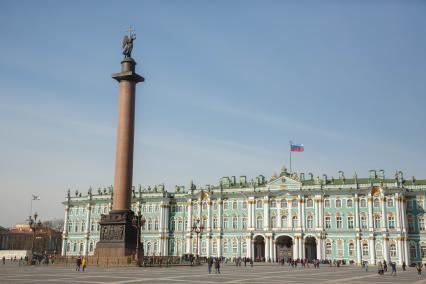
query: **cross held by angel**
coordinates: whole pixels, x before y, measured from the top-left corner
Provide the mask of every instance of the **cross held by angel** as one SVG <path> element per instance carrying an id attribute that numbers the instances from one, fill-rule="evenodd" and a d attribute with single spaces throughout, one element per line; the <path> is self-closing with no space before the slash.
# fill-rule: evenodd
<path id="1" fill-rule="evenodd" d="M 131 57 L 131 53 L 133 48 L 133 42 L 136 38 L 136 34 L 132 33 L 134 31 L 130 25 L 128 31 L 129 34 L 124 36 L 122 44 L 123 54 L 125 58 Z"/>

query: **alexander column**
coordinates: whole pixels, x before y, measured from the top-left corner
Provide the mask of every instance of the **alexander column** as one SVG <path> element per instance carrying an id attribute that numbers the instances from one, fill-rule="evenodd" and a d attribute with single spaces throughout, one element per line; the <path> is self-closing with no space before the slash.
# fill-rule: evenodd
<path id="1" fill-rule="evenodd" d="M 143 77 L 135 73 L 135 68 L 136 62 L 131 56 L 133 45 L 133 41 L 137 38 L 130 26 L 127 34 L 123 40 L 123 52 L 124 58 L 121 63 L 122 69 L 120 73 L 113 74 L 112 78 L 118 81 L 120 86 L 116 152 L 115 171 L 115 176 L 113 194 L 113 207 L 108 215 L 102 215 L 100 223 L 101 227 L 100 240 L 97 245 L 95 254 L 99 257 L 125 257 L 134 255 L 137 241 L 137 228 L 131 223 L 134 217 L 134 213 L 131 209 L 133 163 L 134 141 L 135 99 L 136 84 L 144 81 Z"/>

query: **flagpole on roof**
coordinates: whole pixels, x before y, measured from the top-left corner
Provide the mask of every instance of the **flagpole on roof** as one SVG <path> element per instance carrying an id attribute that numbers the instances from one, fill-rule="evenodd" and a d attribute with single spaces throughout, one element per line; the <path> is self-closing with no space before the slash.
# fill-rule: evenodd
<path id="1" fill-rule="evenodd" d="M 290 159 L 290 175 L 292 172 L 292 150 L 291 152 L 292 141 L 289 141 L 290 145 L 289 151 L 290 155 L 289 153 Z"/>

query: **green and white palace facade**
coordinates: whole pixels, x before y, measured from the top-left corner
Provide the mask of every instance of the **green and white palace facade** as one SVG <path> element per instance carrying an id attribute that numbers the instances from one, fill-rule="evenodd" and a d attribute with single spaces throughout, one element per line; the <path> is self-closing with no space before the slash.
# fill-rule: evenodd
<path id="1" fill-rule="evenodd" d="M 218 186 L 197 187 L 193 184 L 187 189 L 177 186 L 173 192 L 167 191 L 163 185 L 145 188 L 133 187 L 132 211 L 140 211 L 145 221 L 141 233 L 145 255 L 176 256 L 191 253 L 203 256 L 246 257 L 274 262 L 282 258 L 297 258 L 340 260 L 352 261 L 359 264 L 365 261 L 374 264 L 381 260 L 392 260 L 399 264 L 426 261 L 426 226 L 425 222 L 426 180 L 404 179 L 402 172 L 397 172 L 393 178 L 386 178 L 383 171 L 370 170 L 368 177 L 361 178 L 356 175 L 347 179 L 342 171 L 334 178 L 325 176 L 315 177 L 311 174 L 292 174 L 283 169 L 279 175 L 273 175 L 268 181 L 263 175 L 248 181 L 246 177 L 222 177 Z M 101 214 L 106 214 L 112 209 L 112 187 L 95 190 L 89 189 L 87 194 L 69 193 L 65 202 L 65 221 L 63 235 L 62 255 L 92 255 L 99 239 Z M 190 229 L 198 219 L 205 228 L 198 238 Z"/>

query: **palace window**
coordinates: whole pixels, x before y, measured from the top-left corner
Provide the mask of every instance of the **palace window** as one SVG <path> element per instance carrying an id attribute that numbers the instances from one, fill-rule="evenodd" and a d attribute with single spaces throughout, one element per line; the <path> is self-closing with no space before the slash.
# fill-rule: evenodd
<path id="1" fill-rule="evenodd" d="M 76 252 L 77 250 L 77 242 L 75 241 L 73 245 L 73 252 Z"/>
<path id="2" fill-rule="evenodd" d="M 207 202 L 203 202 L 202 205 L 202 210 L 207 210 Z"/>
<path id="3" fill-rule="evenodd" d="M 417 253 L 416 244 L 414 243 L 410 243 L 410 255 L 411 259 L 415 258 L 413 259 L 417 258 Z"/>
<path id="4" fill-rule="evenodd" d="M 158 243 L 156 242 L 154 242 L 153 251 L 153 253 L 157 254 L 158 250 Z"/>
<path id="5" fill-rule="evenodd" d="M 332 253 L 332 245 L 329 241 L 328 243 L 327 241 L 325 251 L 326 255 L 331 255 Z"/>
<path id="6" fill-rule="evenodd" d="M 336 228 L 338 229 L 342 229 L 342 217 L 340 216 L 336 216 Z"/>
<path id="7" fill-rule="evenodd" d="M 204 239 L 201 244 L 201 252 L 204 256 L 206 253 L 206 242 Z"/>
<path id="8" fill-rule="evenodd" d="M 223 220 L 225 230 L 226 229 L 228 228 L 228 217 L 225 216 Z"/>
<path id="9" fill-rule="evenodd" d="M 389 229 L 395 229 L 395 217 L 391 215 L 389 216 L 388 217 L 388 225 Z"/>
<path id="10" fill-rule="evenodd" d="M 238 245 L 236 240 L 235 239 L 232 243 L 232 252 L 233 254 L 237 254 Z"/>
<path id="11" fill-rule="evenodd" d="M 78 228 L 79 228 L 78 224 L 76 221 L 74 228 L 74 232 L 78 232 Z"/>
<path id="12" fill-rule="evenodd" d="M 354 227 L 354 217 L 352 216 L 348 216 L 347 223 L 348 221 L 348 229 L 353 229 Z"/>
<path id="13" fill-rule="evenodd" d="M 192 248 L 193 254 L 198 254 L 197 244 L 197 240 L 195 238 L 193 241 Z"/>
<path id="14" fill-rule="evenodd" d="M 79 250 L 79 251 L 81 254 L 84 250 L 84 244 L 82 243 L 80 243 Z"/>
<path id="15" fill-rule="evenodd" d="M 337 255 L 339 256 L 343 256 L 343 241 L 341 240 L 337 240 Z"/>
<path id="16" fill-rule="evenodd" d="M 149 205 L 148 210 L 148 212 L 152 212 L 152 205 Z"/>
<path id="17" fill-rule="evenodd" d="M 193 207 L 193 211 L 198 211 L 198 204 L 196 203 L 194 203 Z M 227 209 L 226 207 L 225 209 Z"/>
<path id="18" fill-rule="evenodd" d="M 233 210 L 237 210 L 237 201 L 234 201 L 232 206 Z"/>
<path id="19" fill-rule="evenodd" d="M 159 228 L 159 223 L 158 219 L 155 219 L 154 225 L 154 229 L 156 232 Z"/>
<path id="20" fill-rule="evenodd" d="M 330 229 L 331 227 L 331 218 L 330 216 L 326 216 L 325 219 L 325 227 L 326 229 Z"/>
<path id="21" fill-rule="evenodd" d="M 232 227 L 234 230 L 238 228 L 238 218 L 234 216 L 232 219 Z"/>
<path id="22" fill-rule="evenodd" d="M 381 216 L 379 215 L 375 215 L 374 220 L 374 227 L 376 228 L 380 228 L 381 226 Z"/>
<path id="23" fill-rule="evenodd" d="M 294 228 L 298 227 L 298 217 L 297 216 L 293 216 L 292 219 L 292 227 Z"/>
<path id="24" fill-rule="evenodd" d="M 387 198 L 387 207 L 393 207 L 394 205 L 393 198 Z"/>
<path id="25" fill-rule="evenodd" d="M 246 229 L 247 227 L 247 218 L 246 217 L 242 217 L 242 229 Z"/>
<path id="26" fill-rule="evenodd" d="M 361 229 L 367 229 L 367 219 L 365 215 L 362 215 L 361 218 Z"/>
<path id="27" fill-rule="evenodd" d="M 313 208 L 314 206 L 314 204 L 313 199 L 309 198 L 308 197 L 306 204 L 308 208 Z"/>
<path id="28" fill-rule="evenodd" d="M 247 243 L 244 241 L 243 240 L 242 247 L 242 253 L 245 255 L 247 252 Z"/>
<path id="29" fill-rule="evenodd" d="M 217 229 L 218 227 L 218 221 L 217 217 L 214 217 L 213 220 L 213 229 Z"/>
<path id="30" fill-rule="evenodd" d="M 256 220 L 256 229 L 262 229 L 263 227 L 263 220 L 261 216 L 258 216 Z"/>
<path id="31" fill-rule="evenodd" d="M 391 257 L 395 257 L 397 256 L 397 252 L 396 245 L 394 244 L 390 244 L 389 248 L 390 254 Z"/>
<path id="32" fill-rule="evenodd" d="M 421 256 L 422 258 L 426 258 L 426 243 L 422 242 L 421 245 Z"/>
<path id="33" fill-rule="evenodd" d="M 326 208 L 330 208 L 330 200 L 329 199 L 325 199 L 324 202 L 324 207 Z"/>
<path id="34" fill-rule="evenodd" d="M 173 231 L 174 231 L 176 226 L 176 222 L 175 219 L 172 219 L 171 224 L 170 230 Z"/>
<path id="35" fill-rule="evenodd" d="M 362 256 L 368 256 L 368 244 L 366 243 L 365 242 L 362 246 Z"/>
<path id="36" fill-rule="evenodd" d="M 93 242 L 90 242 L 89 249 L 90 252 L 93 252 L 94 248 L 94 246 Z"/>
<path id="37" fill-rule="evenodd" d="M 379 198 L 375 198 L 373 202 L 373 206 L 376 208 L 380 207 L 380 199 Z"/>
<path id="38" fill-rule="evenodd" d="M 148 231 L 152 230 L 152 221 L 150 218 L 148 221 L 148 227 L 147 225 L 148 229 L 147 227 Z"/>
<path id="39" fill-rule="evenodd" d="M 271 225 L 270 223 L 271 228 L 276 228 L 276 218 L 277 217 L 273 216 L 271 218 Z"/>
<path id="40" fill-rule="evenodd" d="M 257 200 L 256 203 L 256 208 L 261 209 L 259 208 L 263 208 L 263 205 L 262 200 Z"/>
<path id="41" fill-rule="evenodd" d="M 376 243 L 376 248 L 375 246 L 376 252 L 376 257 L 381 258 L 383 255 L 382 244 L 380 243 Z"/>
<path id="42" fill-rule="evenodd" d="M 280 204 L 281 202 L 281 208 L 287 208 L 287 202 L 284 198 L 283 200 L 281 200 Z"/>
<path id="43" fill-rule="evenodd" d="M 355 253 L 354 245 L 353 243 L 349 243 L 349 256 L 353 256 L 352 257 L 355 255 L 354 251 Z"/>
<path id="44" fill-rule="evenodd" d="M 313 227 L 313 216 L 311 215 L 310 214 L 307 218 L 307 227 L 308 229 L 312 229 Z"/>
<path id="45" fill-rule="evenodd" d="M 360 202 L 360 207 L 364 208 L 367 207 L 367 203 L 366 199 L 361 199 Z"/>
<path id="46" fill-rule="evenodd" d="M 347 199 L 347 208 L 352 208 L 353 206 L 353 200 L 351 199 Z"/>
<path id="47" fill-rule="evenodd" d="M 212 252 L 214 255 L 217 254 L 217 240 L 214 240 L 212 246 Z"/>
<path id="48" fill-rule="evenodd" d="M 68 227 L 68 231 L 71 232 L 72 228 L 72 222 L 69 222 Z"/>
<path id="49" fill-rule="evenodd" d="M 213 209 L 216 210 L 218 209 L 218 204 L 219 203 L 215 202 L 213 204 Z"/>
<path id="50" fill-rule="evenodd" d="M 275 200 L 271 200 L 270 204 L 271 208 L 276 208 L 276 201 Z"/>
<path id="51" fill-rule="evenodd" d="M 425 220 L 424 216 L 419 216 L 418 220 L 419 226 L 419 230 L 421 231 L 425 231 Z"/>
<path id="52" fill-rule="evenodd" d="M 412 215 L 408 215 L 408 230 L 411 232 L 415 231 L 414 230 L 414 219 Z"/>
<path id="53" fill-rule="evenodd" d="M 243 209 L 247 209 L 247 202 L 245 201 L 242 202 L 242 207 Z"/>
<path id="54" fill-rule="evenodd" d="M 96 228 L 97 229 L 95 230 L 100 231 L 100 225 L 97 221 Z"/>
<path id="55" fill-rule="evenodd" d="M 226 253 L 224 254 L 228 253 L 228 242 L 229 241 L 225 240 L 223 242 L 223 253 Z"/>
<path id="56" fill-rule="evenodd" d="M 335 204 L 336 208 L 341 208 L 342 206 L 342 201 L 340 199 L 336 199 Z"/>
<path id="57" fill-rule="evenodd" d="M 287 221 L 288 223 L 287 218 L 287 216 L 285 215 L 284 214 L 281 218 L 281 226 L 282 228 L 286 228 L 287 226 Z"/>
<path id="58" fill-rule="evenodd" d="M 181 218 L 179 218 L 178 223 L 178 231 L 182 231 L 183 222 Z"/>
<path id="59" fill-rule="evenodd" d="M 81 231 L 84 232 L 85 230 L 85 221 L 82 221 L 81 226 Z"/>
<path id="60" fill-rule="evenodd" d="M 298 207 L 298 200 L 297 199 L 293 199 L 292 202 L 292 206 L 293 208 Z"/>
<path id="61" fill-rule="evenodd" d="M 151 243 L 148 242 L 146 246 L 146 249 L 147 255 L 151 255 Z"/>

